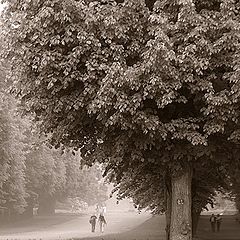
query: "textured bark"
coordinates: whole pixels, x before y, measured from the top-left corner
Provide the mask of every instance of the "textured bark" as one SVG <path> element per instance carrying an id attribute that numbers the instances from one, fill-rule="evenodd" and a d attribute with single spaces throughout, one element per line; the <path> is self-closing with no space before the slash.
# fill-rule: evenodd
<path id="1" fill-rule="evenodd" d="M 171 217 L 171 209 L 172 199 L 171 184 L 171 180 L 168 178 L 166 178 L 166 183 L 165 181 L 166 186 L 165 191 L 165 198 L 166 214 L 165 212 L 166 220 L 166 240 L 170 240 L 170 233 Z"/>
<path id="2" fill-rule="evenodd" d="M 190 169 L 191 168 L 186 168 L 185 170 L 180 176 L 172 178 L 172 206 L 171 219 L 170 236 L 170 240 L 192 240 L 192 226 L 191 203 L 192 202 L 191 195 L 191 187 L 192 173 Z"/>
<path id="3" fill-rule="evenodd" d="M 196 234 L 199 220 L 201 211 L 196 211 L 192 210 L 192 233 L 194 237 Z"/>

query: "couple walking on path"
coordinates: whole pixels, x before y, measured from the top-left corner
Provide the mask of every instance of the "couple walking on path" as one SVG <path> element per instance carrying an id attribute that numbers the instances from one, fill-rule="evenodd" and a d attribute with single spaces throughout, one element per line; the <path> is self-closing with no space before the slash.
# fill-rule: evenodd
<path id="1" fill-rule="evenodd" d="M 100 232 L 102 233 L 104 232 L 104 228 L 107 223 L 106 222 L 104 215 L 100 214 L 98 219 L 100 228 Z M 92 227 L 92 232 L 95 232 L 96 225 L 97 219 L 96 215 L 94 213 L 90 218 L 90 220 L 89 221 Z"/>
<path id="2" fill-rule="evenodd" d="M 216 225 L 217 227 L 217 232 L 221 231 L 220 230 L 221 223 L 222 221 L 222 217 L 218 213 L 216 217 L 213 213 L 210 218 L 210 220 L 212 232 L 215 232 L 216 230 Z"/>

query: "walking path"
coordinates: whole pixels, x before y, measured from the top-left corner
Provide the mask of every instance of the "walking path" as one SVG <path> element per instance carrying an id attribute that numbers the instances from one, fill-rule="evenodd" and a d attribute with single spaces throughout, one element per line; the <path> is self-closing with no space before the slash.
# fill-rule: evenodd
<path id="1" fill-rule="evenodd" d="M 89 216 L 69 216 L 59 217 L 35 218 L 32 222 L 30 221 L 17 224 L 10 227 L 4 227 L 0 228 L 0 240 L 35 240 L 39 239 L 44 240 L 76 239 L 87 240 L 134 240 L 165 240 L 165 215 L 152 217 L 146 213 L 140 214 L 123 212 L 107 213 L 107 227 L 104 234 L 99 233 L 99 227 L 97 227 L 97 233 L 91 233 L 90 231 Z M 201 216 L 199 224 L 197 240 L 240 240 L 240 224 L 236 221 L 234 216 L 223 216 L 223 219 L 220 232 L 218 233 L 212 233 L 209 220 L 209 216 Z"/>
<path id="2" fill-rule="evenodd" d="M 82 216 L 74 218 L 72 217 L 68 219 L 65 217 L 65 221 L 59 217 L 56 217 L 55 221 L 52 219 L 46 219 L 39 220 L 39 218 L 35 219 L 35 224 L 30 222 L 25 222 L 24 225 L 21 224 L 10 227 L 0 228 L 0 240 L 17 240 L 15 239 L 24 240 L 38 240 L 36 239 L 46 240 L 69 239 L 76 238 L 81 238 L 102 236 L 108 234 L 115 234 L 128 231 L 133 228 L 147 220 L 151 216 L 146 213 L 143 214 L 123 212 L 123 213 L 118 212 L 116 213 L 109 213 L 106 215 L 107 225 L 105 232 L 101 234 L 98 227 L 96 233 L 91 233 L 90 231 L 89 216 Z"/>
<path id="3" fill-rule="evenodd" d="M 165 240 L 165 216 L 157 216 L 147 220 L 147 221 L 142 224 L 131 230 L 123 233 L 117 234 L 112 234 L 104 236 L 104 240 Z M 218 233 L 212 233 L 211 230 L 209 219 L 210 216 L 201 216 L 199 224 L 198 236 L 193 240 L 240 240 L 240 224 L 236 222 L 234 216 L 223 216 L 223 219 L 221 231 Z M 102 240 L 102 237 L 96 236 L 97 237 L 85 238 L 81 238 L 81 240 Z"/>

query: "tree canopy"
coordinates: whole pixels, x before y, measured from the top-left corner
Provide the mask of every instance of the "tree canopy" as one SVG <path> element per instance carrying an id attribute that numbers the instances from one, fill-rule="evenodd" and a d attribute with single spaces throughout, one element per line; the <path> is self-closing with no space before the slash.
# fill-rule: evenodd
<path id="1" fill-rule="evenodd" d="M 193 152 L 198 146 L 201 153 L 206 145 L 211 146 L 215 136 L 224 135 L 225 139 L 232 138 L 237 139 L 238 133 L 238 37 L 237 30 L 239 25 L 238 16 L 238 4 L 231 1 L 208 7 L 204 1 L 176 1 L 170 5 L 163 1 L 156 1 L 154 11 L 149 11 L 144 1 L 129 1 L 117 4 L 112 1 L 97 2 L 71 1 L 59 1 L 39 1 L 26 3 L 21 1 L 9 2 L 9 10 L 13 17 L 7 21 L 8 33 L 10 37 L 8 56 L 18 63 L 13 66 L 12 76 L 15 80 L 14 91 L 27 106 L 26 110 L 34 112 L 37 120 L 41 121 L 42 130 L 47 133 L 52 133 L 52 141 L 56 146 L 62 143 L 66 145 L 93 151 L 95 146 L 108 145 L 118 154 L 127 154 L 128 150 L 123 147 L 131 149 L 131 155 L 140 160 L 146 159 L 142 154 L 148 150 L 153 154 L 163 148 L 177 154 L 176 160 L 184 155 L 182 146 L 186 145 L 185 151 Z"/>
<path id="2" fill-rule="evenodd" d="M 52 145 L 79 148 L 88 165 L 97 160 L 105 163 L 106 173 L 112 181 L 119 183 L 133 173 L 151 181 L 155 176 L 150 169 L 154 168 L 160 176 L 178 177 L 184 169 L 192 169 L 199 165 L 216 167 L 220 170 L 239 160 L 233 157 L 232 150 L 239 148 L 239 75 L 240 64 L 239 31 L 240 27 L 239 14 L 240 2 L 231 0 L 222 1 L 218 0 L 209 1 L 203 0 L 146 1 L 140 0 L 118 1 L 78 1 L 42 0 L 26 2 L 20 0 L 12 2 L 8 0 L 8 8 L 5 14 L 6 56 L 12 63 L 11 78 L 14 82 L 12 92 L 21 99 L 25 111 L 33 114 L 43 133 L 50 136 Z M 152 189 L 156 194 L 159 189 Z"/>

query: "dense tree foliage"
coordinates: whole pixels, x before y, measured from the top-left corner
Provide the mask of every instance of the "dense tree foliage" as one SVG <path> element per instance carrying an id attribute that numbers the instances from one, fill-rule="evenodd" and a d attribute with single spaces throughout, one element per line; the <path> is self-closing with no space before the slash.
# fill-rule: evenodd
<path id="1" fill-rule="evenodd" d="M 161 188 L 165 178 L 170 178 L 170 184 L 173 189 L 171 212 L 175 217 L 171 217 L 171 239 L 191 239 L 191 221 L 189 215 L 191 207 L 192 177 L 200 175 L 196 166 L 211 167 L 221 170 L 225 165 L 239 159 L 229 158 L 232 148 L 238 148 L 239 133 L 239 26 L 239 2 L 232 0 L 218 0 L 208 1 L 204 0 L 148 1 L 139 0 L 119 1 L 66 1 L 62 0 L 44 1 L 27 1 L 8 1 L 9 7 L 5 16 L 6 49 L 5 54 L 12 62 L 11 77 L 14 82 L 13 92 L 21 99 L 26 111 L 34 114 L 35 120 L 39 122 L 42 133 L 51 134 L 51 143 L 57 147 L 62 144 L 66 147 L 80 148 L 87 164 L 98 160 L 106 164 L 106 172 L 111 180 L 118 183 L 122 180 L 136 181 L 137 185 L 146 190 L 143 194 L 153 190 L 153 197 L 164 190 Z M 159 187 L 145 188 L 157 176 L 159 180 Z M 139 175 L 147 181 L 141 182 Z M 153 199 L 158 201 L 159 196 Z"/>

